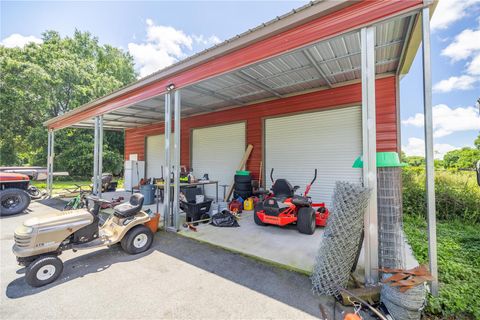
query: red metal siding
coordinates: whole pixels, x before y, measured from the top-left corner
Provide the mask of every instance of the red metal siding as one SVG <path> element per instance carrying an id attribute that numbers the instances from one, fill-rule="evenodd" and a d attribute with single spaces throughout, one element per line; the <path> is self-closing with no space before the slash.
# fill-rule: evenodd
<path id="1" fill-rule="evenodd" d="M 364 0 L 332 13 L 272 36 L 241 49 L 224 55 L 170 77 L 145 86 L 81 112 L 55 122 L 49 127 L 57 129 L 69 126 L 83 119 L 89 118 L 162 94 L 168 84 L 173 83 L 180 88 L 207 78 L 215 76 L 306 45 L 348 31 L 384 18 L 423 6 L 423 0 L 400 0 L 378 1 Z"/>
<path id="2" fill-rule="evenodd" d="M 190 164 L 190 153 L 191 129 L 196 128 L 242 121 L 247 121 L 247 131 L 246 135 L 247 143 L 255 146 L 246 167 L 257 177 L 262 159 L 262 142 L 263 138 L 262 125 L 263 118 L 300 112 L 319 110 L 341 106 L 359 104 L 361 103 L 361 85 L 358 83 L 350 85 L 267 102 L 260 103 L 244 107 L 226 110 L 182 119 L 181 156 L 182 164 Z M 397 151 L 397 125 L 395 76 L 376 80 L 377 134 L 377 151 Z M 125 158 L 134 153 L 138 154 L 140 160 L 144 160 L 144 144 L 146 136 L 164 133 L 163 124 L 149 126 L 127 130 L 125 136 Z"/>

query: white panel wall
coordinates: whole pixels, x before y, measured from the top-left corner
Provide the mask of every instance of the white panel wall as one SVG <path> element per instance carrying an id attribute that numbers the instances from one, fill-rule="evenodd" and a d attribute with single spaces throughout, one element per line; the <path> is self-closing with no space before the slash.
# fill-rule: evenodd
<path id="1" fill-rule="evenodd" d="M 233 124 L 197 129 L 194 129 L 192 135 L 192 164 L 193 172 L 196 178 L 200 178 L 207 172 L 210 180 L 219 180 L 219 185 L 226 184 L 232 184 L 235 172 L 244 154 L 246 146 L 245 129 L 245 123 L 237 123 Z M 215 197 L 215 186 L 207 186 L 205 190 L 208 197 Z M 219 197 L 223 197 L 223 189 L 219 186 Z"/>
<path id="2" fill-rule="evenodd" d="M 148 136 L 146 139 L 146 178 L 158 178 L 162 177 L 162 168 L 165 164 L 165 137 L 162 133 L 162 135 Z M 172 146 L 171 159 L 173 162 L 173 144 L 174 138 L 172 133 L 171 137 L 172 141 L 171 146 Z"/>
<path id="3" fill-rule="evenodd" d="M 330 207 L 335 181 L 347 181 L 357 183 L 361 181 L 361 170 L 352 168 L 352 164 L 357 156 L 362 154 L 361 107 L 350 107 L 339 109 L 300 114 L 291 116 L 267 119 L 265 123 L 265 168 L 267 187 L 271 187 L 270 170 L 274 167 L 274 178 L 286 178 L 291 184 L 300 186 L 299 192 L 304 192 L 306 186 L 314 176 L 314 168 L 318 169 L 317 179 L 309 194 L 314 202 L 326 202 Z"/>

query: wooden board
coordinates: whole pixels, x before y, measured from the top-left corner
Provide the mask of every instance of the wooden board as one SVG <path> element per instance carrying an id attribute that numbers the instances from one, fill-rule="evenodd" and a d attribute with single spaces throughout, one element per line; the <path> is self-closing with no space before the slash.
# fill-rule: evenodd
<path id="1" fill-rule="evenodd" d="M 237 169 L 238 170 L 242 170 L 242 168 L 244 168 L 249 157 L 253 149 L 253 145 L 251 144 L 250 143 L 247 147 L 243 157 Z M 229 187 L 228 191 L 225 196 L 224 201 L 227 202 L 231 195 L 233 191 L 234 187 L 234 178 L 233 180 Z"/>

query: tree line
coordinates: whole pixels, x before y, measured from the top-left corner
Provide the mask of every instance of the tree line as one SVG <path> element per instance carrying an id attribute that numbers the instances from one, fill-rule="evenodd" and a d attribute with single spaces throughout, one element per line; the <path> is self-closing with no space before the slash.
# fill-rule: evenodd
<path id="1" fill-rule="evenodd" d="M 47 129 L 43 126 L 43 122 L 72 110 L 94 99 L 105 95 L 136 80 L 133 58 L 127 53 L 116 47 L 100 44 L 97 38 L 88 33 L 76 30 L 72 37 L 61 37 L 57 31 L 46 31 L 42 36 L 42 44 L 31 43 L 21 48 L 7 48 L 0 45 L 0 166 L 31 165 L 45 166 L 47 153 Z M 55 142 L 55 170 L 68 172 L 75 177 L 91 177 L 93 169 L 93 130 L 68 128 L 56 131 Z M 124 137 L 122 132 L 106 131 L 104 135 L 104 170 L 119 175 L 123 166 Z"/>

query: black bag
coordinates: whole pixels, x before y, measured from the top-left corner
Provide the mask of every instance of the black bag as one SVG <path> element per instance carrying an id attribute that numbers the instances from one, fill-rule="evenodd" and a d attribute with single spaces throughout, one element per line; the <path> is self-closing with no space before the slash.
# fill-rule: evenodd
<path id="1" fill-rule="evenodd" d="M 230 211 L 226 210 L 224 210 L 220 213 L 218 213 L 212 216 L 212 219 L 211 224 L 218 227 L 239 227 L 239 225 L 237 221 Z"/>

